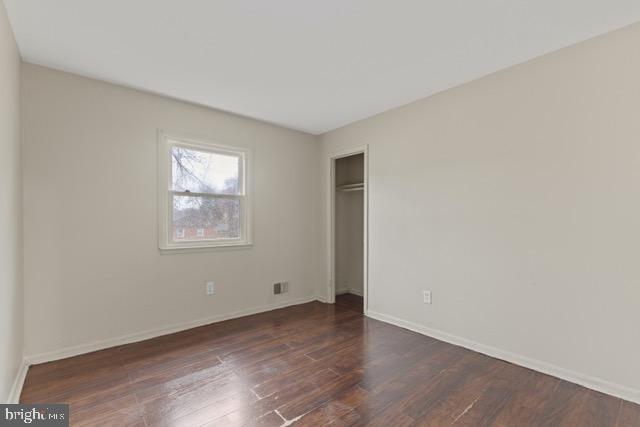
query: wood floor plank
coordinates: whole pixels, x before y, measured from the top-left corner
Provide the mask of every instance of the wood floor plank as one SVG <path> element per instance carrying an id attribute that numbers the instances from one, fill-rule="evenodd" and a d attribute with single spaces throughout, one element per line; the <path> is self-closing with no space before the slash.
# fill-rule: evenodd
<path id="1" fill-rule="evenodd" d="M 541 409 L 535 414 L 534 425 L 548 426 L 549 425 L 570 425 L 571 422 L 575 422 L 575 414 L 580 414 L 584 409 L 584 404 L 588 395 L 588 390 L 578 385 L 564 381 L 561 381 L 553 393 L 546 399 L 542 403 Z"/>
<path id="2" fill-rule="evenodd" d="M 447 369 L 430 384 L 424 387 L 422 393 L 428 393 L 428 397 L 423 400 L 419 394 L 411 399 L 411 405 L 406 405 L 405 412 L 416 420 L 416 425 L 429 426 L 447 425 L 455 423 L 474 405 L 486 389 L 488 384 L 498 371 L 504 368 L 505 362 L 494 360 L 487 361 L 483 358 L 479 360 L 472 360 L 467 363 L 461 361 L 465 366 L 461 369 Z"/>
<path id="3" fill-rule="evenodd" d="M 261 361 L 234 371 L 245 379 L 247 386 L 262 397 L 270 394 L 269 388 L 269 384 L 279 383 L 283 387 L 296 381 L 299 377 L 299 372 L 306 372 L 317 364 L 311 359 L 302 354 L 289 353 L 280 357 L 273 358 Z"/>
<path id="4" fill-rule="evenodd" d="M 488 384 L 484 391 L 469 409 L 464 412 L 456 421 L 456 424 L 474 426 L 488 426 L 493 425 L 495 421 L 507 404 L 515 392 L 522 387 L 529 388 L 533 379 L 534 372 L 518 366 L 510 364 L 506 364 L 502 369 L 497 370 L 494 376 L 488 380 Z"/>
<path id="5" fill-rule="evenodd" d="M 244 404 L 256 401 L 257 397 L 247 389 L 243 388 L 241 382 L 237 382 L 232 379 L 225 379 L 224 381 L 201 384 L 193 389 L 176 394 L 167 395 L 144 404 L 145 418 L 150 425 L 198 425 L 203 424 L 211 419 L 225 415 L 234 411 Z"/>
<path id="6" fill-rule="evenodd" d="M 362 377 L 362 371 L 355 371 L 346 375 L 337 377 L 331 381 L 317 387 L 313 390 L 302 395 L 297 396 L 288 402 L 278 408 L 279 413 L 287 420 L 295 419 L 308 413 L 329 401 L 335 396 L 341 394 L 346 390 L 350 389 L 359 383 Z"/>
<path id="7" fill-rule="evenodd" d="M 130 383 L 139 402 L 144 403 L 170 394 L 174 395 L 182 393 L 187 390 L 196 388 L 200 385 L 213 382 L 218 382 L 224 379 L 230 381 L 237 377 L 236 373 L 227 366 L 220 364 L 208 368 L 193 370 L 187 373 L 180 371 L 176 373 L 170 372 L 162 375 Z"/>
<path id="8" fill-rule="evenodd" d="M 222 424 L 235 420 L 238 425 L 251 425 L 259 419 L 272 412 L 278 414 L 278 408 L 300 396 L 307 395 L 323 385 L 335 380 L 339 376 L 327 368 L 308 376 L 286 387 L 280 388 L 267 396 L 243 405 L 235 411 L 220 418 L 220 420 L 215 419 L 210 421 L 213 426 L 217 420 Z"/>
<path id="9" fill-rule="evenodd" d="M 415 426 L 595 426 L 640 427 L 640 406 L 539 373 L 365 317 L 361 313 L 361 300 L 351 294 L 335 305 L 311 303 L 221 322 L 141 342 L 30 367 L 21 396 L 22 403 L 69 403 L 71 424 L 81 426 L 283 426 Z"/>
<path id="10" fill-rule="evenodd" d="M 343 417 L 354 411 L 354 408 L 366 400 L 368 393 L 363 389 L 356 385 L 345 390 L 344 392 L 336 394 L 334 398 L 328 400 L 323 404 L 303 415 L 299 420 L 297 424 L 301 426 L 316 426 L 330 423 Z"/>
<path id="11" fill-rule="evenodd" d="M 447 396 L 448 400 L 454 393 L 457 388 L 463 386 L 470 376 L 477 375 L 481 375 L 486 372 L 491 372 L 494 376 L 499 371 L 490 369 L 496 366 L 495 361 L 484 357 L 476 353 L 470 352 L 454 364 L 442 371 L 430 381 L 417 387 L 411 396 L 403 401 L 403 412 L 416 420 L 431 416 L 431 412 L 435 410 L 443 400 L 443 396 Z"/>
<path id="12" fill-rule="evenodd" d="M 623 401 L 621 405 L 620 409 L 616 423 L 616 427 L 623 427 L 640 426 L 640 405 L 629 402 Z"/>
<path id="13" fill-rule="evenodd" d="M 365 377 L 370 381 L 364 381 L 359 385 L 370 392 L 369 398 L 362 404 L 354 408 L 358 415 L 358 423 L 367 424 L 373 422 L 377 419 L 387 417 L 391 414 L 398 416 L 402 415 L 403 404 L 415 391 L 417 386 L 430 382 L 445 369 L 455 363 L 455 361 L 464 356 L 464 351 L 458 347 L 443 345 L 441 346 L 426 346 L 418 352 L 408 357 L 406 364 L 396 362 L 399 372 L 394 372 L 388 368 L 393 365 L 382 364 L 382 369 L 378 371 L 375 365 L 366 371 Z M 419 358 L 415 354 L 422 354 Z M 379 374 L 380 379 L 376 378 Z"/>
<path id="14" fill-rule="evenodd" d="M 560 384 L 562 380 L 539 373 L 533 373 L 531 380 L 526 387 L 522 387 L 517 390 L 508 401 L 505 406 L 496 418 L 493 424 L 495 426 L 509 427 L 513 419 L 517 418 L 522 426 L 536 426 L 535 419 L 536 415 L 542 412 L 542 406 L 546 400 L 551 396 Z"/>
<path id="15" fill-rule="evenodd" d="M 615 425 L 620 411 L 621 403 L 620 399 L 611 397 L 593 390 L 589 390 L 584 406 L 584 410 L 580 413 L 575 415 L 575 420 L 581 425 L 587 427 L 605 425 Z"/>
<path id="16" fill-rule="evenodd" d="M 346 294 L 337 295 L 335 301 L 336 305 L 339 305 L 343 307 L 363 314 L 363 298 L 354 294 L 348 293 L 344 293 Z"/>

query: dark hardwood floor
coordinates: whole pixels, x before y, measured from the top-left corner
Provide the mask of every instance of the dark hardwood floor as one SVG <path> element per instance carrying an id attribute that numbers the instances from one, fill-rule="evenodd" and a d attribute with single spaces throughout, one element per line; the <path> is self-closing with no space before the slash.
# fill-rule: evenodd
<path id="1" fill-rule="evenodd" d="M 59 361 L 33 366 L 29 370 L 21 398 L 22 402 L 70 403 L 71 425 L 156 426 L 255 426 L 306 425 L 439 426 L 640 426 L 640 406 L 551 377 L 368 318 L 348 306 L 310 303 L 211 325 Z"/>
<path id="2" fill-rule="evenodd" d="M 335 301 L 336 305 L 339 305 L 345 308 L 353 310 L 363 314 L 363 297 L 359 296 L 349 293 L 344 294 L 336 295 Z"/>

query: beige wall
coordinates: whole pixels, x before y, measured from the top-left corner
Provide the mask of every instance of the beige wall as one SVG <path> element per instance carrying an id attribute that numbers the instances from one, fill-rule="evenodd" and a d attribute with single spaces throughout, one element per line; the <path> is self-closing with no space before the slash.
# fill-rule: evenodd
<path id="1" fill-rule="evenodd" d="M 6 402 L 22 361 L 23 333 L 22 248 L 21 244 L 22 216 L 22 208 L 20 154 L 20 91 L 20 58 L 7 17 L 3 2 L 0 0 L 0 402 Z"/>
<path id="2" fill-rule="evenodd" d="M 25 246 L 26 352 L 30 356 L 176 325 L 249 309 L 313 297 L 320 276 L 319 201 L 315 190 L 319 186 L 318 145 L 314 136 L 29 64 L 23 64 L 23 110 Z M 161 255 L 157 247 L 156 146 L 158 128 L 201 136 L 226 144 L 252 148 L 254 164 L 254 246 L 248 249 L 219 250 L 185 254 Z M 290 293 L 273 297 L 272 282 L 289 281 Z M 216 281 L 216 296 L 205 296 L 205 281 Z"/>
<path id="3" fill-rule="evenodd" d="M 501 351 L 545 370 L 581 378 L 584 382 L 640 401 L 640 196 L 640 24 L 583 43 L 323 135 L 322 140 L 324 155 L 350 147 L 369 143 L 370 214 L 369 310 L 418 328 Z M 433 291 L 433 305 L 422 304 L 422 289 Z"/>

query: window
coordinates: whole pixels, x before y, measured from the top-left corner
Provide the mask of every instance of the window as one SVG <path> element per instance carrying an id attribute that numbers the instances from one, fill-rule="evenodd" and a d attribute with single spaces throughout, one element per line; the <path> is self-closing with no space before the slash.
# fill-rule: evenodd
<path id="1" fill-rule="evenodd" d="M 250 223 L 251 205 L 249 184 L 250 160 L 250 152 L 244 149 L 218 145 L 214 143 L 191 139 L 160 132 L 159 143 L 159 187 L 160 249 L 182 249 L 248 245 L 252 243 Z"/>

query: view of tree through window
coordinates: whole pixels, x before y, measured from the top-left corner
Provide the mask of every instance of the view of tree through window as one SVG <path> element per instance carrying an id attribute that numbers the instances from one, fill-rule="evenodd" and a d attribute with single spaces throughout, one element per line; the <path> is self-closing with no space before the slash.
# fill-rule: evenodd
<path id="1" fill-rule="evenodd" d="M 173 203 L 172 210 L 172 241 L 188 241 L 226 239 L 236 239 L 241 237 L 241 204 L 240 200 L 241 192 L 239 177 L 241 156 L 194 150 L 174 145 L 171 150 Z"/>
<path id="2" fill-rule="evenodd" d="M 238 156 L 207 152 L 175 146 L 172 149 L 172 182 L 174 191 L 185 191 L 201 193 L 226 194 L 230 195 L 239 194 L 239 164 L 240 160 Z"/>

